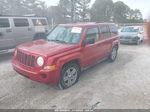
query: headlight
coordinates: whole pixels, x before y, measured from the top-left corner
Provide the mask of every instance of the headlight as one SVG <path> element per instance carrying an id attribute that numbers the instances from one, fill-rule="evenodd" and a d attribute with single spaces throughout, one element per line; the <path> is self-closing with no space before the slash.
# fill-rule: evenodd
<path id="1" fill-rule="evenodd" d="M 37 65 L 39 66 L 43 66 L 44 63 L 44 59 L 42 57 L 38 57 L 37 60 Z"/>

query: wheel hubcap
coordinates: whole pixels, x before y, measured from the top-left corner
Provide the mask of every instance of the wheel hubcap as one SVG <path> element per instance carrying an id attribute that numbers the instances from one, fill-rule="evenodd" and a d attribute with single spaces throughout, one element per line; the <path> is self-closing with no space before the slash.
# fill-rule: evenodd
<path id="1" fill-rule="evenodd" d="M 68 87 L 72 85 L 76 82 L 77 76 L 77 70 L 73 67 L 72 67 L 67 70 L 66 71 L 64 75 L 64 81 L 65 85 L 69 86 Z"/>
<path id="2" fill-rule="evenodd" d="M 117 54 L 117 51 L 114 47 L 111 55 L 111 56 L 113 60 L 115 59 Z"/>

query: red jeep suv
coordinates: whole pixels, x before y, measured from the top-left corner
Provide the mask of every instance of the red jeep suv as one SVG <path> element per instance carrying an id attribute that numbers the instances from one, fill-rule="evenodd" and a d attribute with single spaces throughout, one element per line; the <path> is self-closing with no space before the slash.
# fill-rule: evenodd
<path id="1" fill-rule="evenodd" d="M 81 71 L 98 62 L 107 58 L 113 62 L 116 58 L 119 45 L 119 40 L 118 31 L 116 25 L 111 23 L 82 23 L 78 24 L 61 24 L 54 28 L 49 34 L 46 41 L 44 40 L 39 40 L 23 44 L 18 46 L 15 51 L 14 57 L 12 59 L 12 63 L 14 70 L 23 76 L 32 80 L 35 81 L 41 82 L 48 83 L 55 85 L 57 84 L 59 88 L 64 89 L 68 88 L 75 84 L 78 81 Z"/>

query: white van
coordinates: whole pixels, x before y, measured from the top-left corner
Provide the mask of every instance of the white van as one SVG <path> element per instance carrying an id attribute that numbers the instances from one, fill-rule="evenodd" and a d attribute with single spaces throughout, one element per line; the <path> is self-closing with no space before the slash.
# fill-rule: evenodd
<path id="1" fill-rule="evenodd" d="M 0 14 L 0 50 L 4 50 L 16 47 L 18 45 L 27 42 L 39 39 L 45 39 L 46 35 L 46 34 L 49 30 L 49 27 L 47 19 L 44 17 L 37 17 L 31 16 L 33 17 L 23 16 L 1 16 Z"/>

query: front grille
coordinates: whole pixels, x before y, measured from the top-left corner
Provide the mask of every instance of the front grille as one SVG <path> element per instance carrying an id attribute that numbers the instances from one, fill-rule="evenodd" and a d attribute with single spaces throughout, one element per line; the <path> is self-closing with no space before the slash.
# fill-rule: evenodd
<path id="1" fill-rule="evenodd" d="M 131 37 L 129 37 L 121 36 L 120 39 L 131 39 Z"/>
<path id="2" fill-rule="evenodd" d="M 35 65 L 35 56 L 29 55 L 26 54 L 20 51 L 17 51 L 17 58 L 20 63 L 27 66 L 34 67 Z"/>

